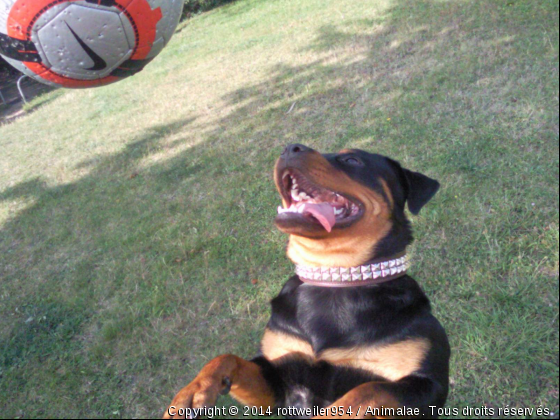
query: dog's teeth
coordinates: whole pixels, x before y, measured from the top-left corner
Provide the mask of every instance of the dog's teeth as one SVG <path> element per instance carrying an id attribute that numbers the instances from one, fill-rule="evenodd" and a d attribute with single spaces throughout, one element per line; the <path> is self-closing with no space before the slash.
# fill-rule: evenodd
<path id="1" fill-rule="evenodd" d="M 311 198 L 304 192 L 300 192 L 298 196 L 299 196 L 300 199 L 307 200 Z"/>
<path id="2" fill-rule="evenodd" d="M 291 196 L 294 201 L 298 201 L 300 200 L 299 195 L 299 194 L 296 190 L 292 190 L 291 192 Z"/>

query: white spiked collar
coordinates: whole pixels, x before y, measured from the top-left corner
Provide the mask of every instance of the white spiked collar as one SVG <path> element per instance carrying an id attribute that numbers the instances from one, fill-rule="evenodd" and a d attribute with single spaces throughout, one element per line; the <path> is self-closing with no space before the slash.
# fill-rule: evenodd
<path id="1" fill-rule="evenodd" d="M 313 267 L 300 265 L 296 265 L 295 271 L 302 282 L 317 286 L 332 287 L 351 287 L 376 284 L 386 282 L 404 276 L 409 268 L 410 262 L 408 256 L 404 252 L 389 258 L 373 260 L 363 265 L 352 267 Z"/>

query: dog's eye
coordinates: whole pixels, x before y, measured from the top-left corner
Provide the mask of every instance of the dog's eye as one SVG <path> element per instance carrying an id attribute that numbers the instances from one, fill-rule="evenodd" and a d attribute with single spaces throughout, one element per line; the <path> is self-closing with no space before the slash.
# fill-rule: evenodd
<path id="1" fill-rule="evenodd" d="M 363 165 L 362 161 L 355 157 L 349 156 L 351 157 L 346 157 L 341 159 L 343 163 L 350 165 L 357 166 L 361 166 Z"/>

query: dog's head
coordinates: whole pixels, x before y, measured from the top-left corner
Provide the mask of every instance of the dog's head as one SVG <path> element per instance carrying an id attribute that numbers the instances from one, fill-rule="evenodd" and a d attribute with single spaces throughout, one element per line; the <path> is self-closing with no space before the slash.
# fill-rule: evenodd
<path id="1" fill-rule="evenodd" d="M 280 230 L 290 235 L 288 255 L 295 263 L 316 266 L 341 266 L 350 267 L 362 264 L 375 257 L 382 257 L 404 250 L 411 240 L 410 228 L 404 212 L 406 203 L 414 215 L 434 196 L 440 186 L 438 182 L 422 174 L 405 169 L 397 162 L 389 158 L 359 150 L 343 150 L 335 154 L 322 154 L 301 144 L 294 144 L 286 147 L 275 165 L 275 182 L 282 199 L 275 222 Z"/>

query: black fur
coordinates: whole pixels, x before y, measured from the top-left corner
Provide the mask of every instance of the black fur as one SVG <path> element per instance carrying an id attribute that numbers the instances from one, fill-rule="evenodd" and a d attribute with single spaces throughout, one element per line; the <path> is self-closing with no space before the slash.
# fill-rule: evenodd
<path id="1" fill-rule="evenodd" d="M 397 398 L 408 407 L 420 407 L 427 416 L 431 413 L 429 405 L 443 406 L 447 396 L 449 347 L 445 332 L 437 320 L 431 314 L 429 301 L 416 282 L 411 277 L 407 276 L 379 285 L 354 288 L 328 288 L 305 285 L 295 275 L 285 285 L 281 292 L 272 302 L 272 315 L 268 325 L 269 330 L 282 332 L 296 336 L 310 343 L 316 353 L 327 349 L 395 343 L 405 339 L 419 337 L 427 338 L 433 345 L 418 375 L 401 380 L 402 390 Z M 298 397 L 303 389 L 310 390 L 308 399 L 302 406 L 327 406 L 358 385 L 376 380 L 384 380 L 368 373 L 355 369 L 336 367 L 324 363 L 312 364 L 297 358 L 283 360 L 278 366 L 273 366 L 263 358 L 259 358 L 259 364 L 267 368 L 269 377 L 281 406 L 294 406 L 289 403 Z M 406 383 L 423 384 L 419 390 L 405 386 Z"/>

